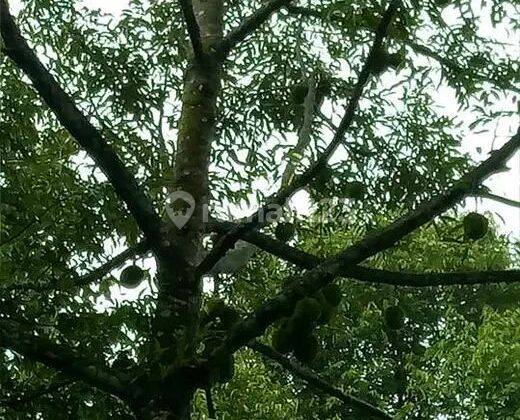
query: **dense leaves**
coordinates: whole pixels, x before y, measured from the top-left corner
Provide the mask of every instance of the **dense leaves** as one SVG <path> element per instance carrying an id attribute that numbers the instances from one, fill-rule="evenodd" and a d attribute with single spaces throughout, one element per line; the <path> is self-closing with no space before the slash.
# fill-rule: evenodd
<path id="1" fill-rule="evenodd" d="M 319 257 L 332 255 L 447 188 L 469 166 L 470 160 L 460 147 L 463 136 L 488 131 L 515 115 L 520 73 L 513 47 L 478 29 L 490 20 L 490 32 L 518 34 L 518 2 L 495 0 L 479 6 L 468 0 L 418 2 L 409 0 L 398 13 L 343 144 L 308 187 L 307 216 L 292 215 L 264 232 Z M 135 222 L 98 167 L 79 147 L 37 95 L 26 76 L 2 52 L 0 64 L 0 319 L 18 323 L 24 330 L 78 350 L 132 380 L 148 374 L 167 379 L 168 369 L 154 371 L 150 363 L 163 357 L 165 349 L 152 336 L 157 293 L 154 261 L 136 256 L 98 281 L 77 287 L 76 281 L 124 248 L 135 245 L 142 238 Z M 261 339 L 294 361 L 299 361 L 345 392 L 358 396 L 400 418 L 515 418 L 520 416 L 519 326 L 520 287 L 512 284 L 414 289 L 370 284 L 344 279 L 305 299 Z M 211 208 L 217 216 L 237 213 L 278 189 L 288 160 L 301 172 L 329 142 L 355 83 L 386 1 L 296 1 L 294 7 L 282 8 L 232 52 L 224 64 L 209 171 Z M 180 6 L 174 1 L 131 0 L 120 16 L 112 16 L 78 1 L 27 0 L 16 2 L 21 30 L 42 61 L 117 152 L 161 214 L 172 182 L 184 76 L 191 54 Z M 245 349 L 221 361 L 217 377 L 212 379 L 214 403 L 221 419 L 362 418 L 362 414 L 308 385 L 252 351 Z M 366 262 L 368 266 L 395 271 L 428 272 L 500 270 L 519 265 L 510 239 L 500 235 L 492 214 L 452 212 Z M 0 416 L 4 418 L 85 419 L 130 418 L 132 408 L 117 398 L 11 350 L 0 351 Z M 248 249 L 253 257 L 236 272 L 204 277 L 196 356 L 206 359 L 235 324 L 303 271 L 262 251 Z M 318 78 L 309 145 L 302 153 L 294 154 L 311 73 Z M 227 32 L 266 1 L 226 1 L 224 27 Z M 449 92 L 457 103 L 459 115 L 442 110 L 437 89 Z M 193 402 L 195 416 L 204 417 L 208 408 L 201 392 Z"/>

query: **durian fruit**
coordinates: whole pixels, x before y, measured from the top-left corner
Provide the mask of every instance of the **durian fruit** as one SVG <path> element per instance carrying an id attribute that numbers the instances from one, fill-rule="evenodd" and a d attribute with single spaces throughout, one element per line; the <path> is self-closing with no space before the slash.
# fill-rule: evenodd
<path id="1" fill-rule="evenodd" d="M 319 342 L 316 336 L 312 334 L 302 335 L 295 341 L 294 354 L 297 360 L 303 363 L 307 364 L 311 362 L 316 358 L 319 348 Z"/>
<path id="2" fill-rule="evenodd" d="M 303 103 L 307 95 L 308 91 L 308 85 L 304 81 L 293 86 L 291 90 L 291 102 L 296 105 L 299 105 Z"/>
<path id="3" fill-rule="evenodd" d="M 468 214 L 464 217 L 463 222 L 464 235 L 465 239 L 474 240 L 480 239 L 485 236 L 488 230 L 489 224 L 488 219 L 484 216 L 478 213 L 473 212 Z"/>
<path id="4" fill-rule="evenodd" d="M 125 268 L 121 273 L 120 278 L 120 284 L 126 288 L 132 289 L 137 287 L 141 283 L 144 278 L 144 271 L 139 267 L 135 265 L 132 265 Z"/>
<path id="5" fill-rule="evenodd" d="M 320 325 L 325 325 L 329 323 L 332 319 L 336 313 L 336 308 L 331 305 L 327 303 L 328 304 L 322 307 L 322 311 L 320 317 L 317 322 Z"/>
<path id="6" fill-rule="evenodd" d="M 325 286 L 322 290 L 323 296 L 324 296 L 326 300 L 331 306 L 336 307 L 341 303 L 342 297 L 342 292 L 340 286 L 336 284 L 332 283 Z"/>
<path id="7" fill-rule="evenodd" d="M 227 306 L 221 311 L 220 316 L 219 316 L 223 326 L 227 329 L 229 329 L 240 320 L 240 316 L 237 310 L 231 307 Z"/>
<path id="8" fill-rule="evenodd" d="M 329 96 L 332 90 L 332 83 L 329 77 L 324 76 L 324 77 L 319 80 L 316 90 L 316 98 L 324 98 Z"/>
<path id="9" fill-rule="evenodd" d="M 289 327 L 296 336 L 311 333 L 316 326 L 321 313 L 321 305 L 313 298 L 303 298 L 297 305 L 294 312 L 289 321 Z"/>
<path id="10" fill-rule="evenodd" d="M 412 352 L 416 355 L 421 356 L 426 352 L 426 347 L 425 347 L 419 343 L 415 343 L 412 348 Z"/>
<path id="11" fill-rule="evenodd" d="M 329 166 L 325 166 L 319 171 L 311 182 L 311 187 L 321 193 L 326 193 L 330 186 L 333 185 L 333 170 Z"/>
<path id="12" fill-rule="evenodd" d="M 237 310 L 229 306 L 221 299 L 215 299 L 208 302 L 207 309 L 207 314 L 206 318 L 207 322 L 217 319 L 220 321 L 222 327 L 226 329 L 230 329 L 234 324 L 240 320 L 240 316 Z"/>
<path id="13" fill-rule="evenodd" d="M 354 200 L 360 200 L 364 198 L 366 193 L 366 187 L 362 182 L 358 181 L 354 181 L 346 185 L 345 190 L 345 196 Z"/>
<path id="14" fill-rule="evenodd" d="M 403 64 L 405 60 L 405 56 L 403 52 L 399 52 L 395 53 L 389 54 L 387 58 L 388 62 L 388 66 L 394 69 L 398 68 Z"/>
<path id="15" fill-rule="evenodd" d="M 319 291 L 315 296 L 316 300 L 320 303 L 321 312 L 317 322 L 318 325 L 323 325 L 328 324 L 336 313 L 336 308 L 328 302 L 323 293 L 323 292 Z"/>
<path id="16" fill-rule="evenodd" d="M 279 240 L 285 242 L 289 241 L 294 237 L 296 229 L 295 228 L 294 224 L 286 222 L 282 223 L 280 223 L 276 226 L 275 231 L 275 237 Z"/>
<path id="17" fill-rule="evenodd" d="M 401 329 L 404 325 L 404 321 L 405 315 L 403 310 L 399 306 L 395 305 L 394 306 L 390 306 L 385 310 L 384 314 L 385 322 L 387 326 L 390 330 L 397 330 Z"/>
<path id="18" fill-rule="evenodd" d="M 207 303 L 207 309 L 208 317 L 211 318 L 219 317 L 222 312 L 223 311 L 224 311 L 227 306 L 224 300 L 220 299 L 210 299 Z"/>
<path id="19" fill-rule="evenodd" d="M 131 369 L 134 365 L 128 353 L 120 353 L 115 360 L 112 365 L 113 369 L 121 371 L 125 371 Z"/>
<path id="20" fill-rule="evenodd" d="M 291 330 L 288 325 L 288 322 L 285 323 L 273 333 L 272 340 L 272 345 L 275 350 L 282 354 L 286 354 L 292 351 L 294 347 L 294 339 L 293 334 Z"/>
<path id="21" fill-rule="evenodd" d="M 404 55 L 401 53 L 393 53 L 391 54 L 382 48 L 378 51 L 377 51 L 373 58 L 371 69 L 372 73 L 376 75 L 380 75 L 389 68 L 397 68 L 403 63 L 404 59 Z"/>

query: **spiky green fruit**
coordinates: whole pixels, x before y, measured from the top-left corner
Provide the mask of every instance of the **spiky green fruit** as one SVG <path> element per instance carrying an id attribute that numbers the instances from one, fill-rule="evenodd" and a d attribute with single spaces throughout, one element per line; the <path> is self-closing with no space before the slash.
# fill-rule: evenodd
<path id="1" fill-rule="evenodd" d="M 285 242 L 289 241 L 290 240 L 294 237 L 296 229 L 295 228 L 294 224 L 286 222 L 282 223 L 280 223 L 276 226 L 275 231 L 275 237 L 279 240 Z"/>
<path id="2" fill-rule="evenodd" d="M 144 278 L 144 271 L 139 267 L 135 265 L 132 265 L 125 268 L 121 273 L 120 277 L 120 281 L 121 285 L 125 287 L 130 289 L 135 288 L 141 283 Z"/>
<path id="3" fill-rule="evenodd" d="M 297 343 L 294 349 L 294 356 L 302 363 L 309 363 L 313 361 L 316 357 L 319 349 L 319 342 L 315 335 L 309 335 L 303 336 Z"/>
<path id="4" fill-rule="evenodd" d="M 371 70 L 373 74 L 378 75 L 382 74 L 384 72 L 389 68 L 397 68 L 404 62 L 405 58 L 404 54 L 402 52 L 394 53 L 388 53 L 385 49 L 381 48 L 381 49 L 377 51 L 372 60 Z"/>
<path id="5" fill-rule="evenodd" d="M 308 86 L 306 83 L 302 82 L 297 84 L 292 87 L 291 92 L 291 100 L 294 104 L 298 105 L 303 103 L 307 95 L 308 91 Z"/>
<path id="6" fill-rule="evenodd" d="M 280 353 L 285 354 L 290 352 L 293 348 L 293 339 L 292 334 L 289 328 L 285 328 L 281 327 L 276 330 L 273 334 L 272 339 L 272 345 L 274 349 Z"/>
<path id="7" fill-rule="evenodd" d="M 384 313 L 385 322 L 389 329 L 393 330 L 397 330 L 401 329 L 404 325 L 405 315 L 403 310 L 399 306 L 395 305 L 387 308 Z"/>
<path id="8" fill-rule="evenodd" d="M 354 181 L 346 185 L 345 190 L 345 194 L 347 198 L 350 198 L 354 200 L 359 200 L 363 199 L 366 193 L 366 187 L 362 182 L 358 181 Z"/>
<path id="9" fill-rule="evenodd" d="M 332 283 L 325 286 L 322 290 L 322 292 L 324 296 L 328 303 L 334 307 L 338 307 L 341 302 L 342 298 L 342 292 L 340 286 L 336 284 Z"/>
<path id="10" fill-rule="evenodd" d="M 319 325 L 324 325 L 329 323 L 332 319 L 336 313 L 336 308 L 328 302 L 324 295 L 322 291 L 321 291 L 315 295 L 316 300 L 319 302 L 321 309 L 320 317 L 318 318 L 317 323 Z"/>
<path id="11" fill-rule="evenodd" d="M 473 212 L 468 214 L 464 217 L 463 222 L 464 235 L 466 239 L 475 240 L 480 239 L 485 236 L 487 232 L 489 227 L 489 223 L 488 219 L 484 216 L 475 212 Z"/>
<path id="12" fill-rule="evenodd" d="M 321 313 L 321 306 L 317 300 L 311 297 L 307 297 L 299 301 L 296 306 L 293 317 L 298 317 L 305 320 L 309 322 L 315 322 L 319 317 Z"/>
<path id="13" fill-rule="evenodd" d="M 214 320 L 218 319 L 223 327 L 227 329 L 231 328 L 235 323 L 239 321 L 240 316 L 237 310 L 227 305 L 223 300 L 219 299 L 215 299 L 208 302 L 207 307 L 207 314 L 205 318 L 206 323 Z"/>
<path id="14" fill-rule="evenodd" d="M 323 98 L 329 96 L 332 90 L 332 83 L 330 78 L 329 77 L 325 77 L 321 79 L 320 80 L 317 86 L 316 93 L 316 97 L 319 98 Z"/>

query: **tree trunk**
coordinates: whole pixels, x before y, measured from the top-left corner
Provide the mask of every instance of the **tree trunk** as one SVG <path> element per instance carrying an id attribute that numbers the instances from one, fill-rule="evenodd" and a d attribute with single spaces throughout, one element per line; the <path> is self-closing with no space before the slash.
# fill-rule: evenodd
<path id="1" fill-rule="evenodd" d="M 193 57 L 186 71 L 184 81 L 183 103 L 179 126 L 172 192 L 183 191 L 193 198 L 193 214 L 184 226 L 178 227 L 168 220 L 169 230 L 166 234 L 167 241 L 162 245 L 180 250 L 182 263 L 163 257 L 157 259 L 159 296 L 154 322 L 156 366 L 160 375 L 186 365 L 194 358 L 197 346 L 201 292 L 201 278 L 195 275 L 195 267 L 199 262 L 204 231 L 203 216 L 208 203 L 208 170 L 211 152 L 211 145 L 215 134 L 217 97 L 220 89 L 221 63 L 205 53 L 211 52 L 211 47 L 222 38 L 223 0 L 193 0 L 193 9 L 199 25 L 201 42 L 204 52 L 204 57 Z M 172 374 L 172 387 L 159 387 L 159 395 L 154 398 L 154 409 L 147 409 L 146 419 L 188 419 L 194 393 L 200 384 L 198 378 L 192 378 L 194 371 L 179 378 Z M 182 211 L 182 199 L 172 204 L 174 210 Z"/>

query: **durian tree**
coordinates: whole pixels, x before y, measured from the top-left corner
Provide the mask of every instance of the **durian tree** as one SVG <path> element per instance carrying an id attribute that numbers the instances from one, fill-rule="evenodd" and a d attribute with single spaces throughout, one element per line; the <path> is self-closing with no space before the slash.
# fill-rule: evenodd
<path id="1" fill-rule="evenodd" d="M 488 129 L 504 119 L 517 124 L 518 62 L 510 46 L 478 31 L 482 19 L 490 20 L 495 27 L 517 35 L 518 3 L 494 0 L 483 6 L 467 1 L 249 1 L 222 0 L 130 1 L 118 19 L 76 1 L 36 0 L 0 1 L 0 140 L 2 145 L 0 176 L 0 412 L 3 418 L 136 418 L 140 419 L 239 418 L 342 418 L 366 418 L 517 415 L 515 381 L 503 392 L 499 381 L 515 359 L 506 349 L 517 349 L 518 287 L 520 276 L 511 241 L 498 235 L 491 215 L 478 212 L 456 213 L 466 197 L 487 197 L 518 207 L 518 203 L 495 194 L 483 182 L 506 166 L 520 146 L 520 134 L 515 127 L 499 145 L 489 132 L 490 154 L 476 163 L 460 150 L 462 136 Z M 304 190 L 313 204 L 311 216 L 280 220 L 279 212 Z M 435 103 L 435 86 L 449 88 L 464 118 L 446 117 Z M 229 218 L 222 208 L 250 207 L 248 216 Z M 477 355 L 471 370 L 461 362 L 468 353 Z M 446 22 L 446 7 L 457 20 Z M 132 296 L 119 292 L 136 288 Z"/>

